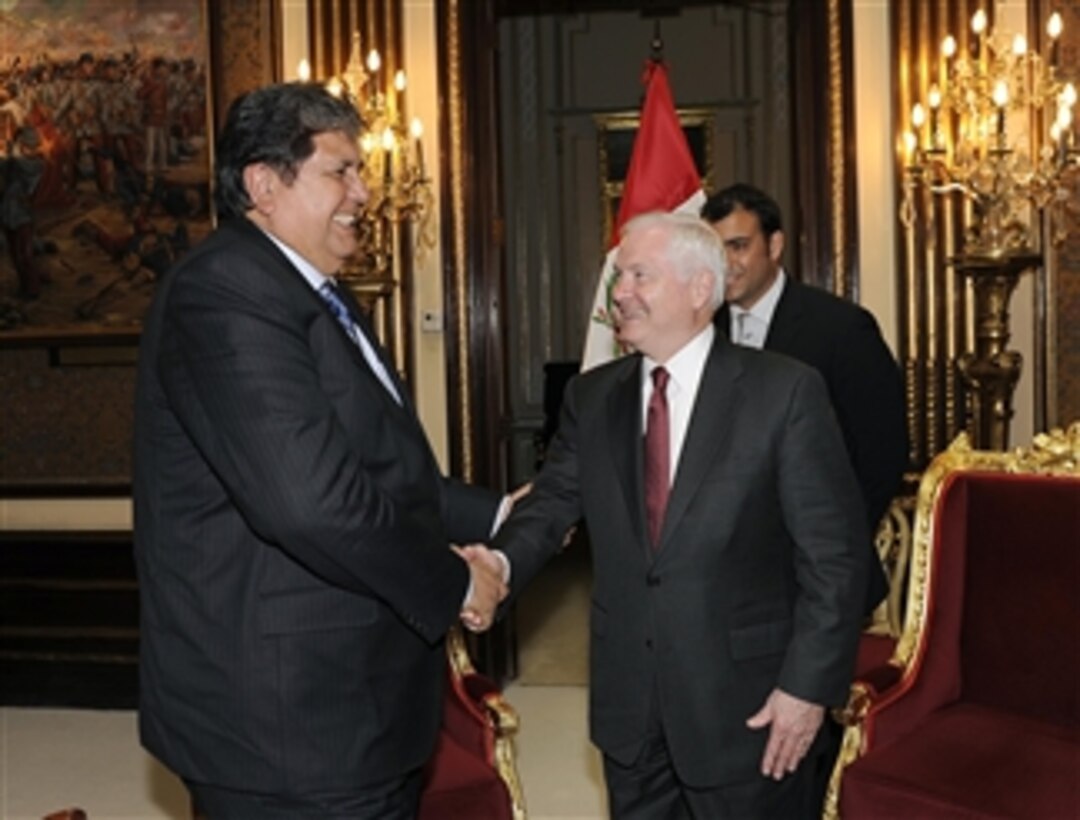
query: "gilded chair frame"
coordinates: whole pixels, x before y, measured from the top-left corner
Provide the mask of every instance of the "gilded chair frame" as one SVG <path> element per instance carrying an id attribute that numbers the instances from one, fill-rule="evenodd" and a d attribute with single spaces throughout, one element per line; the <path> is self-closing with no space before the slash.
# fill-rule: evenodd
<path id="1" fill-rule="evenodd" d="M 1068 427 L 1037 435 L 1029 448 L 1016 448 L 1010 451 L 985 451 L 973 449 L 967 432 L 961 432 L 947 449 L 934 458 L 923 475 L 917 493 L 909 575 L 903 624 L 894 653 L 881 675 L 875 675 L 875 682 L 889 687 L 896 685 L 917 672 L 912 661 L 921 656 L 929 609 L 929 592 L 933 586 L 934 565 L 931 551 L 936 535 L 934 510 L 947 478 L 958 473 L 999 472 L 1014 474 L 1080 476 L 1080 420 Z M 870 682 L 855 681 L 846 706 L 834 715 L 844 726 L 842 746 L 827 792 L 823 817 L 832 820 L 839 816 L 839 793 L 843 769 L 865 751 L 867 739 L 864 720 L 875 693 Z"/>

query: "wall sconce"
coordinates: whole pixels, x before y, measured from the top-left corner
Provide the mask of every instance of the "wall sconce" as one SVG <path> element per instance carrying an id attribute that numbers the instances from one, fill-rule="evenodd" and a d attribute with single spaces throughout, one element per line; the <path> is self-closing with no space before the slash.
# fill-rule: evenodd
<path id="1" fill-rule="evenodd" d="M 383 86 L 382 60 L 377 50 L 372 49 L 363 60 L 359 31 L 353 33 L 350 57 L 342 72 L 325 82 L 329 92 L 352 101 L 365 125 L 359 146 L 363 163 L 361 177 L 369 191 L 369 199 L 358 224 L 358 248 L 354 262 L 344 275 L 370 280 L 391 277 L 397 233 L 404 224 L 414 224 L 417 229 L 415 240 L 418 254 L 435 246 L 432 218 L 434 200 L 430 178 L 426 174 L 422 143 L 422 123 L 415 117 L 407 127 L 402 103 L 407 80 L 404 71 L 397 71 L 388 89 Z M 305 59 L 298 69 L 299 79 L 306 80 L 311 74 Z"/>
<path id="2" fill-rule="evenodd" d="M 964 202 L 962 246 L 949 261 L 958 274 L 971 283 L 974 300 L 974 349 L 958 358 L 958 367 L 968 390 L 968 415 L 976 445 L 986 449 L 1006 449 L 1012 397 L 1022 367 L 1019 353 L 1006 349 L 1009 338 L 1008 302 L 1023 272 L 1039 267 L 1043 260 L 1036 234 L 1044 216 L 1050 242 L 1062 242 L 1068 229 L 1067 213 L 1072 198 L 1069 187 L 1078 164 L 1073 112 L 1078 92 L 1058 76 L 1059 46 L 1063 25 L 1060 13 L 1052 14 L 1046 27 L 1047 43 L 1042 54 L 1030 49 L 1024 36 L 988 30 L 987 14 L 980 9 L 973 17 L 965 54 L 952 35 L 945 37 L 924 98 L 913 105 L 904 138 L 904 179 L 900 218 L 909 232 L 916 222 L 917 198 L 925 195 L 926 226 L 932 229 L 935 197 L 944 204 Z"/>

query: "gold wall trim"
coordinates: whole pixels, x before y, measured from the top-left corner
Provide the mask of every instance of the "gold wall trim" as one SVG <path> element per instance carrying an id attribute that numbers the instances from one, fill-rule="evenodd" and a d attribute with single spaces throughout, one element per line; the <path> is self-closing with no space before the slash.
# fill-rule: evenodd
<path id="1" fill-rule="evenodd" d="M 457 327 L 457 383 L 454 390 L 458 403 L 459 421 L 456 433 L 460 439 L 460 473 L 463 480 L 472 482 L 474 475 L 471 390 L 470 334 L 468 315 L 469 290 L 467 279 L 467 240 L 465 226 L 465 174 L 463 96 L 461 72 L 461 40 L 460 17 L 462 13 L 459 0 L 450 0 L 447 17 L 449 30 L 446 32 L 449 92 L 448 97 L 450 152 L 450 198 L 452 210 L 452 254 L 454 262 L 451 285 L 455 298 L 454 302 Z"/>
<path id="2" fill-rule="evenodd" d="M 845 226 L 846 150 L 844 131 L 844 91 L 842 37 L 840 0 L 829 0 L 828 13 L 828 38 L 829 86 L 828 90 L 830 139 L 829 143 L 831 154 L 829 165 L 832 224 L 832 244 L 834 256 L 831 290 L 839 296 L 849 296 L 845 273 L 848 269 L 847 258 L 847 240 Z"/>

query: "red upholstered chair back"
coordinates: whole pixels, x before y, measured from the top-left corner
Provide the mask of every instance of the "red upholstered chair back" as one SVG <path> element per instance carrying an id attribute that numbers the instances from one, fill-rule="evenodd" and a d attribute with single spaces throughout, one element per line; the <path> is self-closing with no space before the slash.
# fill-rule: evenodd
<path id="1" fill-rule="evenodd" d="M 1057 723 L 1077 726 L 1080 720 L 1080 478 L 973 472 L 957 476 L 952 490 L 966 493 L 966 554 L 960 646 L 961 700 Z"/>
<path id="2" fill-rule="evenodd" d="M 845 725 L 844 742 L 827 797 L 825 816 L 1047 817 L 1076 816 L 1080 723 L 1080 424 L 1038 436 L 1031 448 L 1000 452 L 974 450 L 963 433 L 929 464 L 918 490 L 903 628 L 890 661 L 859 676 L 841 717 Z"/>
<path id="3" fill-rule="evenodd" d="M 1080 476 L 1016 474 L 976 469 L 951 471 L 942 482 L 930 512 L 929 547 L 918 555 L 913 572 L 926 574 L 926 586 L 908 600 L 921 625 L 913 645 L 908 641 L 911 662 L 902 682 L 888 698 L 899 701 L 890 709 L 877 711 L 865 728 L 875 744 L 888 744 L 937 708 L 960 700 L 1074 727 L 1080 719 L 1080 654 L 1075 650 L 1080 613 Z"/>

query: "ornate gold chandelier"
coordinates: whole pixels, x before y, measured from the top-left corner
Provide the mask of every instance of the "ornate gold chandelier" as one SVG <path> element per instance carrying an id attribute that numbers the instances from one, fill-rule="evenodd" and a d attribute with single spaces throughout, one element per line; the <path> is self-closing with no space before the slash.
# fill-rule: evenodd
<path id="1" fill-rule="evenodd" d="M 402 227 L 408 224 L 415 226 L 415 244 L 418 254 L 435 246 L 432 217 L 433 199 L 431 180 L 426 174 L 422 144 L 422 122 L 416 117 L 407 127 L 403 106 L 406 79 L 404 71 L 397 71 L 391 84 L 383 85 L 382 59 L 374 48 L 363 60 L 360 32 L 353 34 L 350 56 L 344 69 L 326 82 L 327 89 L 338 96 L 343 96 L 354 104 L 364 124 L 360 147 L 363 164 L 361 175 L 370 195 L 358 225 L 358 248 L 354 263 L 346 275 L 370 282 L 393 278 L 395 250 Z M 297 73 L 303 81 L 310 77 L 310 69 L 303 60 Z"/>
<path id="2" fill-rule="evenodd" d="M 1048 247 L 1064 239 L 1069 226 L 1078 153 L 1074 141 L 1073 109 L 1077 99 L 1076 87 L 1059 77 L 1059 50 L 1063 25 L 1060 13 L 1050 15 L 1043 52 L 1029 48 L 1025 36 L 988 30 L 987 14 L 981 10 L 974 15 L 962 49 L 951 34 L 943 39 L 937 64 L 928 66 L 922 100 L 913 105 L 904 133 L 903 194 L 899 215 L 912 246 L 928 250 L 939 234 L 938 221 L 946 225 L 945 236 L 956 236 L 958 247 L 947 249 L 947 263 L 967 286 L 971 301 L 971 343 L 954 361 L 964 386 L 966 424 L 981 449 L 1006 449 L 1013 396 L 1023 365 L 1020 353 L 1009 348 L 1009 301 L 1022 275 L 1043 266 Z M 960 226 L 962 233 L 952 234 L 952 225 Z"/>
<path id="3" fill-rule="evenodd" d="M 1073 123 L 1076 88 L 1058 77 L 1058 48 L 1063 26 L 1059 12 L 1048 18 L 1045 55 L 1029 48 L 1025 36 L 987 31 L 987 14 L 980 9 L 972 18 L 968 54 L 958 54 L 957 40 L 949 35 L 942 42 L 936 82 L 930 84 L 924 101 L 913 105 L 905 141 L 905 174 L 901 218 L 909 229 L 915 220 L 919 189 L 941 195 L 960 194 L 968 205 L 963 254 L 992 258 L 1033 248 L 1030 208 L 1049 216 L 1054 242 L 1064 238 L 1065 211 L 1070 199 L 1067 176 L 1076 166 Z"/>

